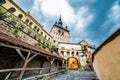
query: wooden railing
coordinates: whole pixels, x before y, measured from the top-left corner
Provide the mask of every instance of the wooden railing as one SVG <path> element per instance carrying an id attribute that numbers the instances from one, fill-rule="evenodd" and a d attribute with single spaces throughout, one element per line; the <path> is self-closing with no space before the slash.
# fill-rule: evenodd
<path id="1" fill-rule="evenodd" d="M 0 73 L 5 72 L 18 71 L 22 71 L 24 69 L 22 68 L 16 68 L 12 69 L 0 69 Z M 29 71 L 34 70 L 40 70 L 51 69 L 51 67 L 47 67 L 45 68 L 25 68 L 26 72 L 28 69 Z M 66 66 L 62 67 L 55 67 L 55 70 L 62 69 L 66 68 L 64 67 Z"/>
<path id="2" fill-rule="evenodd" d="M 39 73 L 35 75 L 29 74 L 31 75 L 33 76 L 26 75 L 30 77 L 23 76 L 22 80 L 25 79 L 23 80 L 30 79 L 34 79 L 44 77 L 46 77 L 56 74 L 63 72 L 66 70 L 65 66 L 62 67 L 55 67 L 53 71 L 51 71 L 51 67 L 41 68 L 25 68 L 25 71 L 29 71 L 38 70 L 39 72 Z M 17 77 L 9 79 L 10 76 L 12 72 L 18 72 L 23 70 L 23 68 L 16 68 L 12 69 L 2 69 L 1 68 L 0 73 L 10 72 L 9 73 L 6 77 L 7 77 L 6 80 L 9 80 L 14 79 L 12 80 L 17 79 L 19 78 Z M 45 70 L 46 70 L 50 71 L 47 73 L 43 73 L 41 72 Z"/>

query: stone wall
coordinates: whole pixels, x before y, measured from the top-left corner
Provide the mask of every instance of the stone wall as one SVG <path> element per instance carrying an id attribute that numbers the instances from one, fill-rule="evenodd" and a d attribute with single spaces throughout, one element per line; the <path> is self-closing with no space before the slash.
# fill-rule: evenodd
<path id="1" fill-rule="evenodd" d="M 8 26 L 8 23 L 4 22 L 5 21 L 0 20 L 0 31 L 4 32 L 5 33 L 10 35 L 11 36 L 16 37 L 15 33 L 14 35 L 15 31 L 15 27 L 14 29 L 11 24 L 11 26 Z M 23 32 L 19 30 L 18 31 L 18 37 L 16 38 L 18 38 L 25 42 L 30 43 L 28 44 L 34 45 L 37 41 L 28 35 Z"/>
<path id="2" fill-rule="evenodd" d="M 0 53 L 0 65 L 0 69 L 9 69 L 13 68 L 15 64 L 12 63 L 16 63 L 17 60 L 15 56 L 10 56 L 12 57 L 5 55 L 1 55 L 3 53 Z M 10 72 L 3 72 L 5 73 L 0 73 L 0 80 L 1 80 L 5 79 L 6 75 L 10 74 L 8 73 Z"/>
<path id="3" fill-rule="evenodd" d="M 105 44 L 100 47 L 102 48 L 98 48 L 100 49 L 94 53 L 94 58 L 93 63 L 94 69 L 97 74 L 97 76 L 98 76 L 100 80 L 120 80 L 120 34 L 118 35 L 115 37 L 111 37 L 111 38 L 107 40 Z M 111 41 L 109 40 L 112 39 Z M 120 33 L 120 31 L 118 32 Z M 115 36 L 114 34 L 113 36 Z"/>

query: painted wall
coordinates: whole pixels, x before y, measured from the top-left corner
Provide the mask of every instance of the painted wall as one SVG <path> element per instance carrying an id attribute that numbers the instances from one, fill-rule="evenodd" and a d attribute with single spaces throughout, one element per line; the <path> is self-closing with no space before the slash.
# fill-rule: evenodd
<path id="1" fill-rule="evenodd" d="M 97 76 L 98 76 L 100 80 L 120 80 L 120 35 L 119 35 L 111 41 L 106 44 L 103 46 L 102 47 L 100 50 L 95 53 L 94 58 L 93 64 L 94 68 L 95 72 L 96 70 Z"/>

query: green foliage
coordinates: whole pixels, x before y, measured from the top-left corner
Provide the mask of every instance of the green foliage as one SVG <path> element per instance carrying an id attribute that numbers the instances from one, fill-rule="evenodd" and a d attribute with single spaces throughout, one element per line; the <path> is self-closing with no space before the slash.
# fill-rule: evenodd
<path id="1" fill-rule="evenodd" d="M 51 53 L 55 52 L 56 47 L 54 46 L 53 46 L 50 48 L 48 49 L 52 52 Z"/>
<path id="2" fill-rule="evenodd" d="M 43 43 L 42 46 L 45 50 L 47 47 L 45 43 Z"/>
<path id="3" fill-rule="evenodd" d="M 41 46 L 41 43 L 39 41 L 34 44 L 36 46 Z"/>
<path id="4" fill-rule="evenodd" d="M 5 16 L 4 12 L 1 11 L 0 14 L 0 19 L 2 19 L 6 18 L 6 14 Z"/>
<path id="5" fill-rule="evenodd" d="M 15 28 L 14 33 L 15 37 L 19 38 L 17 37 L 19 37 L 19 32 L 17 28 Z"/>
<path id="6" fill-rule="evenodd" d="M 52 54 L 54 51 L 54 49 L 53 48 L 49 48 L 49 49 L 51 52 Z"/>

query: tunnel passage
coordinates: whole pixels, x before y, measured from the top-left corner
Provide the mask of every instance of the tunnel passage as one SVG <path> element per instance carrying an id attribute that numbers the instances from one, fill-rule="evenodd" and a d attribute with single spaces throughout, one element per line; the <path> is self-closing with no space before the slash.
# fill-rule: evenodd
<path id="1" fill-rule="evenodd" d="M 70 69 L 78 69 L 78 66 L 79 64 L 77 59 L 73 57 L 69 58 L 67 60 L 67 68 Z"/>

